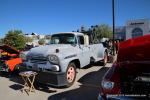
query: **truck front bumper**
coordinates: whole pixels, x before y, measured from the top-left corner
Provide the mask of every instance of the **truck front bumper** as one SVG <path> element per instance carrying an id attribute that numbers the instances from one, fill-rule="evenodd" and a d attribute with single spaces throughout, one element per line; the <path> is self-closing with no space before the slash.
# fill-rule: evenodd
<path id="1" fill-rule="evenodd" d="M 36 82 L 49 85 L 59 87 L 59 86 L 63 86 L 67 85 L 66 74 L 65 72 L 61 72 L 49 71 L 43 71 L 41 70 L 37 71 L 32 69 L 27 69 L 24 64 L 23 64 L 19 66 L 19 70 L 20 72 L 23 71 L 34 71 L 38 73 L 35 79 Z"/>
<path id="2" fill-rule="evenodd" d="M 36 77 L 36 81 L 40 83 L 49 85 L 54 86 L 58 86 L 56 87 L 63 86 L 67 85 L 66 76 L 66 74 L 62 72 L 38 72 L 38 75 Z"/>

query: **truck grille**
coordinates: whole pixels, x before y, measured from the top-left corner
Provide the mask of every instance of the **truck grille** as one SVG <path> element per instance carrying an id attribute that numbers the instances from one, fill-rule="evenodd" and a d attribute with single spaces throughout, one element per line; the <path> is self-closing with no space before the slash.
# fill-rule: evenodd
<path id="1" fill-rule="evenodd" d="M 32 58 L 30 60 L 31 64 L 32 63 L 45 64 L 46 64 L 48 60 L 47 57 L 36 56 L 32 56 Z"/>

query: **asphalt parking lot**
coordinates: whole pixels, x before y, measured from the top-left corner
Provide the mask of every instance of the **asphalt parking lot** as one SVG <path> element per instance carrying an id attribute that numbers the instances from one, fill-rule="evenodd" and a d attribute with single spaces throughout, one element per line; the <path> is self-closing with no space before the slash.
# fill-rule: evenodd
<path id="1" fill-rule="evenodd" d="M 105 73 L 109 68 L 111 65 L 112 64 L 108 64 L 104 67 L 96 64 L 92 66 L 88 66 L 82 69 L 78 69 L 77 72 L 77 77 L 76 81 L 73 86 L 72 86 L 68 88 L 60 87 L 62 88 L 50 87 L 52 86 L 39 85 L 35 86 L 36 88 L 36 92 L 34 93 L 30 93 L 30 95 L 27 95 L 24 91 L 23 93 L 19 90 L 23 88 L 22 84 L 24 83 L 20 77 L 21 76 L 9 76 L 7 75 L 9 74 L 0 72 L 0 96 L 2 100 L 96 100 L 99 92 L 100 83 L 102 78 Z"/>

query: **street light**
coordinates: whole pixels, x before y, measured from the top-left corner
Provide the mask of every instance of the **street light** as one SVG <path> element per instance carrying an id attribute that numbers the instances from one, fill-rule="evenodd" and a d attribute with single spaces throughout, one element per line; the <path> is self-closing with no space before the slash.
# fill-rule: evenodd
<path id="1" fill-rule="evenodd" d="M 92 24 L 91 28 L 92 34 L 92 40 L 94 44 L 96 40 L 97 42 L 97 37 L 95 32 L 98 27 L 98 25 L 93 26 Z"/>
<path id="2" fill-rule="evenodd" d="M 115 47 L 114 40 L 115 28 L 115 0 L 112 0 L 112 11 L 113 23 L 113 55 L 115 55 Z"/>

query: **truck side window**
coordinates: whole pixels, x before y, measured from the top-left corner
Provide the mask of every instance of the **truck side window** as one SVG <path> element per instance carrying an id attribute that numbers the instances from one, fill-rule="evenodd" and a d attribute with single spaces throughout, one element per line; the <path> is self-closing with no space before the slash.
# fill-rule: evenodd
<path id="1" fill-rule="evenodd" d="M 84 43 L 84 37 L 82 36 L 77 36 L 79 44 L 83 45 Z"/>

